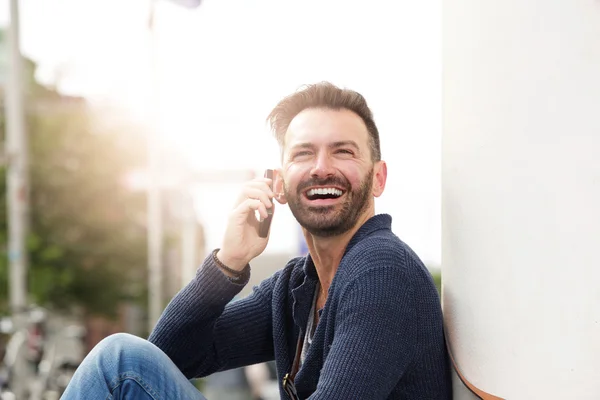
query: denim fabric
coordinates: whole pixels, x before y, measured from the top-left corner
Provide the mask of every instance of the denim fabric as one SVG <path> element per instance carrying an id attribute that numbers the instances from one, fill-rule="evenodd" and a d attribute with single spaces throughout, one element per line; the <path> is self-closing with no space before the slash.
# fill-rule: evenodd
<path id="1" fill-rule="evenodd" d="M 146 340 L 129 334 L 119 333 L 110 336 L 103 340 L 90 352 L 76 372 L 60 400 L 68 400 L 82 399 L 96 400 L 123 399 L 158 400 L 183 399 L 188 400 L 207 400 L 180 371 L 170 359 L 158 347 Z"/>

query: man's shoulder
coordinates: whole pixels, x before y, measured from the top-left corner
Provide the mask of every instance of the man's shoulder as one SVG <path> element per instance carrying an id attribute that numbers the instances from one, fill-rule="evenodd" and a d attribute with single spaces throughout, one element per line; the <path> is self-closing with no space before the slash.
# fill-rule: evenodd
<path id="1" fill-rule="evenodd" d="M 377 260 L 384 259 L 395 264 L 403 261 L 405 257 L 419 258 L 410 247 L 395 234 L 390 230 L 379 230 L 373 232 L 367 236 L 362 237 L 353 247 L 349 249 L 346 255 L 349 258 L 358 258 L 367 262 L 372 259 Z"/>
<path id="2" fill-rule="evenodd" d="M 428 275 L 428 271 L 424 263 L 411 247 L 390 230 L 382 229 L 371 233 L 370 235 L 364 237 L 345 254 L 341 267 L 347 275 L 347 278 L 357 279 L 364 274 L 374 273 L 378 274 L 382 269 L 393 270 L 396 274 L 404 276 L 402 279 L 415 279 L 420 280 Z"/>

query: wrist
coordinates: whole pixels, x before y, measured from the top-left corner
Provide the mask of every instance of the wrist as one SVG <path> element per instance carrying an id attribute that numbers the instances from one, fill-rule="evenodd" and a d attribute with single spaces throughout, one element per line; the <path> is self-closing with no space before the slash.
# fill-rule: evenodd
<path id="1" fill-rule="evenodd" d="M 229 256 L 221 249 L 217 249 L 213 251 L 213 256 L 215 259 L 215 261 L 228 276 L 233 277 L 237 277 L 241 275 L 248 264 L 248 262 L 238 260 Z"/>

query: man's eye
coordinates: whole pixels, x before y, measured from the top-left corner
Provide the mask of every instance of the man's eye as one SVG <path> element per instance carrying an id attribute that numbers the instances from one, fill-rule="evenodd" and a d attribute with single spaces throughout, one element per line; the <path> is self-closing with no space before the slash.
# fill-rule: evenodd
<path id="1" fill-rule="evenodd" d="M 311 153 L 308 151 L 302 151 L 294 153 L 293 157 L 295 158 L 309 155 Z"/>
<path id="2" fill-rule="evenodd" d="M 347 149 L 339 149 L 338 148 L 337 153 L 342 154 L 346 154 L 351 155 L 354 153 L 351 150 Z"/>

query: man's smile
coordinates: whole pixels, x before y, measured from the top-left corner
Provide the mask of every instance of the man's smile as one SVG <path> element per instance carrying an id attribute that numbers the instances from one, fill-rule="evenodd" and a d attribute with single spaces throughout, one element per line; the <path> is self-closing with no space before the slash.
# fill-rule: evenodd
<path id="1" fill-rule="evenodd" d="M 332 205 L 338 203 L 342 197 L 346 194 L 346 191 L 338 187 L 330 186 L 324 186 L 322 187 L 312 187 L 304 191 L 303 198 L 312 206 L 321 206 Z"/>

